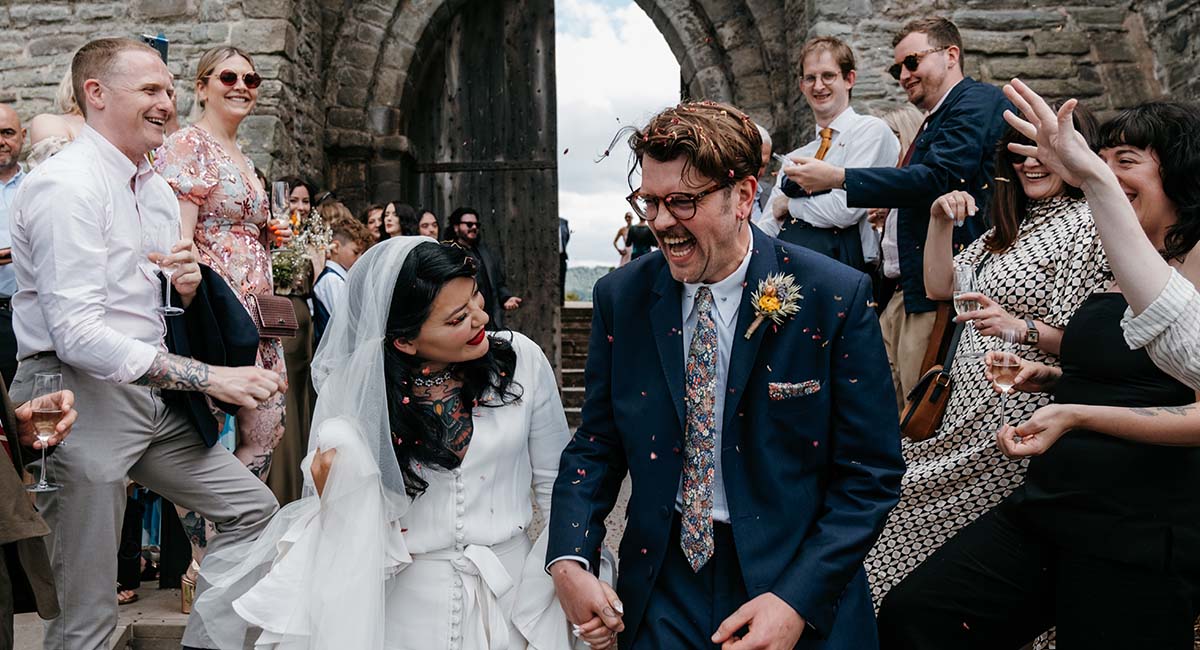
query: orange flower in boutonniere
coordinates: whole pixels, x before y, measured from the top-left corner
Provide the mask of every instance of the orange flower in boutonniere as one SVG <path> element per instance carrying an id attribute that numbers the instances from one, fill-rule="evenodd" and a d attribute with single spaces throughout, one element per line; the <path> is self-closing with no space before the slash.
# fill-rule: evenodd
<path id="1" fill-rule="evenodd" d="M 799 301 L 803 298 L 793 276 L 789 274 L 771 274 L 759 282 L 758 288 L 751 296 L 751 304 L 755 313 L 755 318 L 744 335 L 746 339 L 750 339 L 759 326 L 767 319 L 779 326 L 784 320 L 799 311 Z"/>

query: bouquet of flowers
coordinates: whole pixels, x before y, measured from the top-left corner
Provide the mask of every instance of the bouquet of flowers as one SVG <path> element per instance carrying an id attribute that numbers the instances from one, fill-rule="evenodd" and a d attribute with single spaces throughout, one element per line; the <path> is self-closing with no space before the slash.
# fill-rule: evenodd
<path id="1" fill-rule="evenodd" d="M 278 295 L 306 295 L 310 288 L 313 269 L 312 256 L 325 253 L 332 240 L 332 231 L 317 210 L 313 209 L 308 214 L 303 216 L 297 211 L 292 212 L 290 219 L 293 236 L 286 245 L 276 248 L 272 252 L 272 267 L 275 290 Z"/>

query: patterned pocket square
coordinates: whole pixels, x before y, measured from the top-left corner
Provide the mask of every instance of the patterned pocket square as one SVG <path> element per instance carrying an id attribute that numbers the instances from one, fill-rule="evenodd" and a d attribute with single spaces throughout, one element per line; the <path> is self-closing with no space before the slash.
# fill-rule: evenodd
<path id="1" fill-rule="evenodd" d="M 770 401 L 776 401 L 815 394 L 820 390 L 821 386 L 820 382 L 816 379 L 797 383 L 783 382 L 768 382 L 768 393 Z"/>

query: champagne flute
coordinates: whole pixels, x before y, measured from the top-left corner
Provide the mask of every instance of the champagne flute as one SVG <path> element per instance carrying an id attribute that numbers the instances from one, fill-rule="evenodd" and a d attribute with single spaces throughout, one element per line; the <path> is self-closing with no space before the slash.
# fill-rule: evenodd
<path id="1" fill-rule="evenodd" d="M 142 223 L 143 231 L 143 243 L 145 255 L 157 254 L 165 257 L 171 255 L 171 247 L 180 240 L 180 227 L 179 222 L 171 220 L 147 220 Z M 176 269 L 174 264 L 159 261 L 158 267 L 165 277 L 163 306 L 158 307 L 157 311 L 167 316 L 178 316 L 184 313 L 183 309 L 171 305 L 171 279 Z"/>
<path id="2" fill-rule="evenodd" d="M 956 263 L 954 269 L 954 279 L 953 302 L 956 313 L 960 315 L 981 309 L 978 301 L 959 298 L 963 293 L 977 292 L 975 269 L 970 264 Z M 972 359 L 981 357 L 983 353 L 974 326 L 974 321 L 969 321 L 964 324 L 966 341 L 958 355 L 965 358 Z"/>
<path id="3" fill-rule="evenodd" d="M 1020 370 L 1021 362 L 1016 353 L 1017 349 L 1017 344 L 1020 338 L 1016 331 L 1003 330 L 998 337 L 999 341 L 997 353 L 992 355 L 991 368 L 994 383 L 1001 392 L 999 406 L 1000 429 L 1006 425 L 1006 400 L 1014 385 L 1016 377 Z"/>
<path id="4" fill-rule="evenodd" d="M 42 444 L 41 452 L 42 458 L 39 482 L 25 487 L 27 491 L 37 493 L 57 491 L 61 486 L 47 480 L 48 468 L 46 458 L 46 445 L 55 432 L 55 427 L 62 417 L 62 376 L 58 373 L 35 374 L 32 404 L 33 408 L 33 423 L 36 436 Z"/>
<path id="5" fill-rule="evenodd" d="M 290 189 L 285 181 L 277 181 L 271 184 L 271 211 L 275 222 L 274 226 L 277 230 L 287 219 L 287 214 L 289 206 L 289 201 Z M 275 236 L 275 242 L 277 246 L 281 243 L 277 234 Z"/>

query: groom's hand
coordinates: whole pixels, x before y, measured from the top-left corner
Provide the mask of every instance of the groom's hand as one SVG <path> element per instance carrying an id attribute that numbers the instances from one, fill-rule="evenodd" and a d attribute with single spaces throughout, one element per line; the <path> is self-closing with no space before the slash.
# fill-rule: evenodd
<path id="1" fill-rule="evenodd" d="M 798 642 L 805 628 L 805 621 L 794 609 L 773 593 L 767 592 L 749 601 L 722 622 L 712 639 L 714 643 L 721 644 L 722 650 L 791 650 Z M 736 636 L 737 632 L 747 627 L 750 631 L 744 636 Z"/>
<path id="2" fill-rule="evenodd" d="M 606 628 L 614 632 L 621 632 L 624 628 L 622 618 L 623 606 L 612 589 L 603 583 L 579 563 L 573 560 L 567 559 L 555 562 L 550 568 L 558 597 L 569 622 L 576 626 L 584 625 L 596 617 L 600 618 Z"/>

